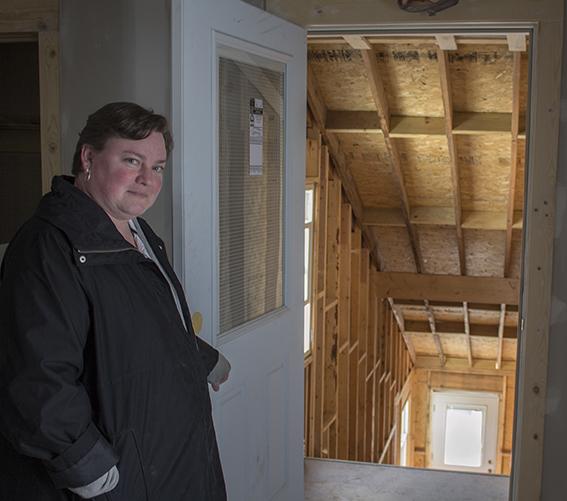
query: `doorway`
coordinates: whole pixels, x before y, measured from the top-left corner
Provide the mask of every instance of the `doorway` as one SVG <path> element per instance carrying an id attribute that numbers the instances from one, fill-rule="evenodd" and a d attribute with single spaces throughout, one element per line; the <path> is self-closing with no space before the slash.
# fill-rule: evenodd
<path id="1" fill-rule="evenodd" d="M 431 444 L 430 395 L 439 389 L 497 392 L 500 398 L 496 437 L 497 447 L 489 472 L 510 475 L 512 463 L 512 435 L 520 293 L 530 38 L 530 32 L 397 33 L 314 33 L 309 40 L 308 98 L 307 183 L 316 184 L 316 200 L 312 318 L 313 344 L 306 358 L 306 440 L 308 456 L 436 468 Z M 409 430 L 404 430 L 402 409 L 410 401 Z"/>

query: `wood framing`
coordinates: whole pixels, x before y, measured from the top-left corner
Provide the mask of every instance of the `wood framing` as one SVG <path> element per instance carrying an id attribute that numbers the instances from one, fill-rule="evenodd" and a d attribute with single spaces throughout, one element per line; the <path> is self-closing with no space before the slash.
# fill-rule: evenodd
<path id="1" fill-rule="evenodd" d="M 431 275 L 394 272 L 381 272 L 376 275 L 376 292 L 381 297 L 390 297 L 399 299 L 443 301 L 464 301 L 476 303 L 501 304 L 517 305 L 519 298 L 519 281 L 515 279 L 509 279 L 486 277 L 454 276 L 448 275 Z"/>
<path id="2" fill-rule="evenodd" d="M 38 52 L 40 100 L 41 173 L 42 177 L 42 193 L 49 191 L 52 177 L 61 173 L 60 105 L 59 96 L 59 0 L 4 0 L 0 6 L 0 41 L 14 43 L 37 40 L 38 44 Z"/>
<path id="3" fill-rule="evenodd" d="M 306 454 L 310 456 L 364 461 L 394 463 L 395 457 L 396 403 L 413 366 L 406 344 L 389 302 L 376 294 L 374 277 L 378 274 L 367 244 L 362 242 L 362 232 L 353 215 L 353 208 L 343 193 L 344 188 L 326 145 L 314 138 L 314 129 L 308 132 L 311 141 L 307 161 L 317 164 L 308 166 L 311 184 L 317 173 L 315 184 L 316 200 L 314 220 L 313 299 L 313 335 L 312 348 L 305 362 L 305 381 L 306 423 L 305 432 Z"/>

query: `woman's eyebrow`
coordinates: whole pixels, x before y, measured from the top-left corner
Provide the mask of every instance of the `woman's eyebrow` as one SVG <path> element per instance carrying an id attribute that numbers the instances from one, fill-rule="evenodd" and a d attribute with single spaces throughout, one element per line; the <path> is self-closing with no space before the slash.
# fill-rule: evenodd
<path id="1" fill-rule="evenodd" d="M 122 154 L 127 154 L 136 156 L 145 161 L 147 160 L 146 156 L 143 155 L 143 154 L 128 150 L 126 150 L 122 152 L 124 153 Z M 167 159 L 162 159 L 164 160 L 158 160 L 154 163 L 157 164 L 166 163 L 167 161 Z"/>

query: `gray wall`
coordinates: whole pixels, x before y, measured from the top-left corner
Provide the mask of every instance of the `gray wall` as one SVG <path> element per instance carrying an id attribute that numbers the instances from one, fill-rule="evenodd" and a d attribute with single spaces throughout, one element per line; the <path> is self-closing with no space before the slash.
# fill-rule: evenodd
<path id="1" fill-rule="evenodd" d="M 563 62 L 562 68 L 561 105 L 556 200 L 556 228 L 555 233 L 551 316 L 550 321 L 547 408 L 545 423 L 543 492 L 542 499 L 546 501 L 553 501 L 567 498 L 566 452 L 567 448 L 567 401 L 565 397 L 567 386 L 567 227 L 567 54 L 567 35 L 564 18 Z"/>
<path id="2" fill-rule="evenodd" d="M 77 136 L 89 114 L 108 102 L 117 101 L 133 101 L 150 108 L 169 117 L 171 108 L 170 33 L 170 23 L 169 0 L 61 0 L 60 30 L 61 52 L 61 116 L 63 173 L 69 173 Z M 145 216 L 157 233 L 164 239 L 170 256 L 172 245 L 172 195 L 170 169 L 166 169 L 162 191 L 157 201 Z"/>

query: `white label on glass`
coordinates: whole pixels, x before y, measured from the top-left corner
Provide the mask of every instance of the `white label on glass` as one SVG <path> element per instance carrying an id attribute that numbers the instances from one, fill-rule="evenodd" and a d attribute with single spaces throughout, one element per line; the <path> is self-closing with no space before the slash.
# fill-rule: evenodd
<path id="1" fill-rule="evenodd" d="M 263 99 L 250 98 L 250 113 L 249 136 L 249 158 L 250 176 L 257 176 L 262 175 L 263 167 Z"/>

